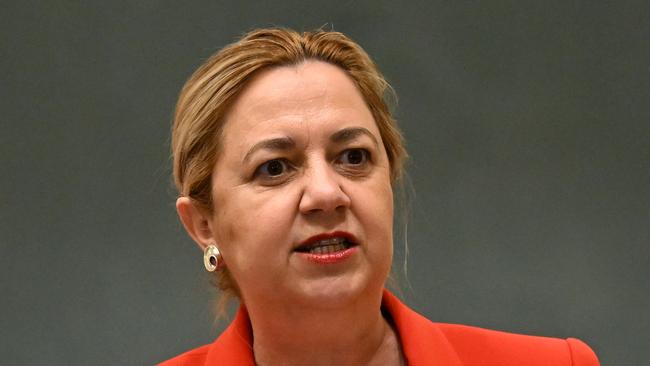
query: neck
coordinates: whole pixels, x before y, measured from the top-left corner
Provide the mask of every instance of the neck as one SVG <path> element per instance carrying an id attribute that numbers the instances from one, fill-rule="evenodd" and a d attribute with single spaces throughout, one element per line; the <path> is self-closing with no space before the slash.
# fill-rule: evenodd
<path id="1" fill-rule="evenodd" d="M 399 365 L 403 363 L 397 335 L 382 314 L 380 309 L 381 295 L 377 298 L 359 301 L 343 306 L 329 309 L 277 306 L 266 303 L 260 307 L 248 307 L 254 336 L 253 349 L 257 364 L 261 366 L 292 365 L 308 365 L 312 366 L 329 365 L 345 366 L 352 365 Z"/>

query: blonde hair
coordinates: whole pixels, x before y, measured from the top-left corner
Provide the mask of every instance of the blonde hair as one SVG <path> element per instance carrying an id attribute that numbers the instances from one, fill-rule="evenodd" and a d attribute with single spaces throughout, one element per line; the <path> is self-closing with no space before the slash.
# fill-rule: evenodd
<path id="1" fill-rule="evenodd" d="M 175 183 L 180 195 L 191 198 L 194 204 L 212 214 L 211 178 L 220 147 L 221 135 L 227 110 L 255 73 L 267 68 L 299 64 L 307 60 L 318 60 L 338 66 L 350 76 L 364 98 L 377 124 L 391 167 L 391 180 L 393 185 L 402 178 L 404 163 L 407 155 L 401 133 L 392 117 L 385 98 L 392 90 L 373 62 L 362 48 L 342 33 L 322 30 L 300 33 L 290 29 L 272 28 L 251 31 L 238 41 L 227 46 L 212 56 L 196 70 L 183 87 L 177 103 L 172 130 L 173 171 Z M 222 311 L 230 296 L 239 296 L 239 292 L 228 270 L 217 271 L 216 286 L 224 292 L 220 302 Z"/>

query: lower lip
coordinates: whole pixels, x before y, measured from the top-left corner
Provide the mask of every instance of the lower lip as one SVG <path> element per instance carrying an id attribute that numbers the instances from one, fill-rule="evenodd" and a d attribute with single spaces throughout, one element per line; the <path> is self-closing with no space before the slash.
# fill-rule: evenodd
<path id="1" fill-rule="evenodd" d="M 346 260 L 353 255 L 358 251 L 358 247 L 356 246 L 337 252 L 329 253 L 325 254 L 303 253 L 298 253 L 303 256 L 308 260 L 315 263 L 320 264 L 334 264 L 342 262 Z"/>

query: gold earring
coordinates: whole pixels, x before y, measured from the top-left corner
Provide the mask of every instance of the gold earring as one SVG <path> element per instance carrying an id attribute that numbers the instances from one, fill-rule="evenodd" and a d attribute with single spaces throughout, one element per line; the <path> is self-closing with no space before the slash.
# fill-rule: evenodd
<path id="1" fill-rule="evenodd" d="M 223 260 L 218 248 L 214 245 L 208 245 L 204 251 L 204 265 L 207 271 L 213 272 L 220 268 L 222 265 Z"/>

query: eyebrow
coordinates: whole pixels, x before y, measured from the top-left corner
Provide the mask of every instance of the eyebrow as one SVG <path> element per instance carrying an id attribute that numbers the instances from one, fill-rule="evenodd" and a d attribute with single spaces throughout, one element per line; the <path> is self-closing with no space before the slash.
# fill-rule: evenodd
<path id="1" fill-rule="evenodd" d="M 330 136 L 330 141 L 337 143 L 344 143 L 349 142 L 358 138 L 364 135 L 368 136 L 374 143 L 377 148 L 379 148 L 379 144 L 376 138 L 368 129 L 361 127 L 351 127 L 340 130 Z"/>
<path id="2" fill-rule="evenodd" d="M 252 146 L 248 151 L 244 157 L 243 163 L 246 163 L 256 151 L 264 149 L 278 151 L 284 151 L 289 150 L 295 147 L 296 145 L 295 141 L 289 137 L 280 137 L 261 141 Z"/>
<path id="3" fill-rule="evenodd" d="M 295 148 L 296 144 L 294 140 L 289 137 L 279 137 L 260 141 L 252 146 L 245 155 L 242 161 L 243 163 L 247 163 L 251 158 L 254 153 L 260 150 L 285 151 Z M 350 127 L 338 131 L 330 136 L 330 140 L 331 142 L 340 144 L 352 141 L 364 135 L 369 137 L 378 149 L 379 145 L 378 142 L 374 135 L 367 129 L 362 127 Z"/>

